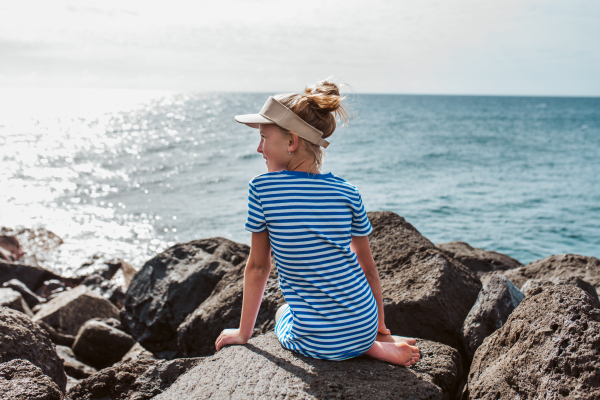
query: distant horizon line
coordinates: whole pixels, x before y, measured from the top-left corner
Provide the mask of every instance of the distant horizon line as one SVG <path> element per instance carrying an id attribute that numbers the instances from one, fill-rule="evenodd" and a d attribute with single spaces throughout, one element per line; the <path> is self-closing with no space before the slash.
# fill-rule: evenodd
<path id="1" fill-rule="evenodd" d="M 87 90 L 110 91 L 124 91 L 180 93 L 217 94 L 217 93 L 238 94 L 261 94 L 284 93 L 292 93 L 295 91 L 278 90 L 280 91 L 249 91 L 211 90 L 207 91 L 195 90 L 160 89 L 138 88 L 121 88 L 113 87 L 109 88 L 93 87 L 0 87 L 0 91 L 5 90 L 65 90 L 82 91 Z M 584 98 L 589 99 L 600 98 L 600 94 L 596 95 L 584 95 L 540 94 L 472 94 L 450 93 L 428 93 L 374 92 L 351 92 L 343 91 L 342 95 L 352 95 L 350 94 L 363 95 L 394 96 L 436 96 L 440 97 L 444 96 L 459 97 L 512 97 L 535 98 Z"/>

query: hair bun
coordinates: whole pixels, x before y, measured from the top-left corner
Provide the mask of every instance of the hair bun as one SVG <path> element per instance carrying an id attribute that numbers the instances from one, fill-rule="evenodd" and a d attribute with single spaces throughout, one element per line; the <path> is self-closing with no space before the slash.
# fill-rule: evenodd
<path id="1" fill-rule="evenodd" d="M 342 102 L 344 99 L 340 94 L 339 88 L 336 84 L 325 80 L 321 81 L 306 87 L 304 96 L 311 102 L 315 111 L 337 112 L 340 107 Z"/>

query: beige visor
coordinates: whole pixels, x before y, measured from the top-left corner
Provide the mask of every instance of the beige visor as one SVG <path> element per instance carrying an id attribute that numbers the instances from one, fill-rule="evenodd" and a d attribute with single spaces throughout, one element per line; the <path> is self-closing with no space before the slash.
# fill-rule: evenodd
<path id="1" fill-rule="evenodd" d="M 323 133 L 304 121 L 288 108 L 272 97 L 269 98 L 258 114 L 251 114 L 234 116 L 236 121 L 258 129 L 260 124 L 275 124 L 283 128 L 292 132 L 314 144 L 327 148 L 330 143 L 322 138 Z"/>

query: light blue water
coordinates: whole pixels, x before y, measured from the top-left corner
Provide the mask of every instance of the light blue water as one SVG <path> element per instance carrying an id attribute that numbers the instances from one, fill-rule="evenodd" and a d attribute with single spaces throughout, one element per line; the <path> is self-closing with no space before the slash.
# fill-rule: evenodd
<path id="1" fill-rule="evenodd" d="M 503 252 L 525 263 L 553 254 L 572 253 L 600 257 L 600 98 L 562 98 L 378 95 L 354 95 L 350 102 L 356 116 L 351 124 L 334 132 L 323 170 L 340 176 L 359 187 L 368 210 L 391 210 L 403 216 L 434 243 L 462 240 L 473 246 Z M 256 151 L 258 132 L 232 120 L 234 115 L 258 111 L 269 94 L 156 94 L 108 112 L 93 108 L 63 116 L 40 114 L 39 109 L 29 109 L 18 117 L 0 121 L 2 184 L 8 191 L 1 197 L 6 206 L 0 216 L 0 225 L 42 225 L 66 238 L 69 250 L 54 260 L 58 263 L 73 263 L 73 253 L 112 252 L 139 266 L 148 258 L 172 243 L 220 235 L 247 244 L 251 236 L 244 229 L 248 180 L 266 171 L 263 159 Z M 119 96 L 108 92 L 104 96 Z"/>

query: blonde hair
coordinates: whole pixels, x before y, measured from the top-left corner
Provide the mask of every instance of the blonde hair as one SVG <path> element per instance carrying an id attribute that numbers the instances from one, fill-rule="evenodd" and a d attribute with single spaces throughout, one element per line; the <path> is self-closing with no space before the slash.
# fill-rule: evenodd
<path id="1" fill-rule="evenodd" d="M 345 97 L 340 94 L 338 85 L 327 80 L 323 80 L 314 84 L 307 86 L 304 94 L 280 94 L 273 97 L 278 100 L 306 122 L 323 133 L 322 138 L 327 138 L 331 136 L 335 130 L 337 125 L 337 121 L 343 120 L 345 125 L 349 120 L 347 108 L 343 103 Z M 313 163 L 310 172 L 319 173 L 325 156 L 325 149 L 304 139 L 299 137 L 299 139 L 303 146 L 313 157 Z M 292 132 L 280 127 L 278 128 L 285 133 L 290 133 Z"/>

